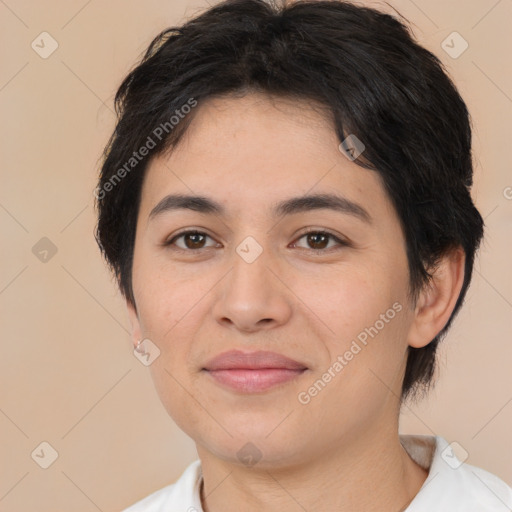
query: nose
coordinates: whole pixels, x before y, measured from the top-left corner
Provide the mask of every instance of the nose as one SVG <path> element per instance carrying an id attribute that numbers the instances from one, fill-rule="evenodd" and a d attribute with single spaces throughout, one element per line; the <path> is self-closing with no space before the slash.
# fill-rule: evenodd
<path id="1" fill-rule="evenodd" d="M 264 250 L 254 261 L 248 262 L 235 251 L 233 255 L 232 269 L 219 285 L 213 309 L 215 320 L 225 327 L 229 327 L 246 333 L 272 329 L 286 323 L 292 314 L 293 294 L 286 284 L 286 276 L 279 274 L 279 263 Z"/>

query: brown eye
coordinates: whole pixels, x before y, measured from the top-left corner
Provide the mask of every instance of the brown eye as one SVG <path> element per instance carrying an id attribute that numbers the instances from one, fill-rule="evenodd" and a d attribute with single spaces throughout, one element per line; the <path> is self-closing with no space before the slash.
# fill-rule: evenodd
<path id="1" fill-rule="evenodd" d="M 206 239 L 211 237 L 204 233 L 199 231 L 186 231 L 177 235 L 164 244 L 167 246 L 176 245 L 177 248 L 181 250 L 187 251 L 187 250 L 191 251 L 198 250 L 206 248 L 205 243 Z M 183 245 L 176 244 L 175 242 L 181 239 L 183 240 Z"/>
<path id="2" fill-rule="evenodd" d="M 318 252 L 324 250 L 333 248 L 332 246 L 328 247 L 329 243 L 331 240 L 335 242 L 335 246 L 348 246 L 349 244 L 336 236 L 328 232 L 322 231 L 310 231 L 304 234 L 298 239 L 300 240 L 304 238 L 306 239 L 307 247 L 304 247 L 305 249 Z"/>
<path id="3" fill-rule="evenodd" d="M 184 243 L 187 248 L 192 249 L 202 248 L 204 244 L 205 238 L 204 234 L 198 233 L 191 233 L 183 236 Z"/>
<path id="4" fill-rule="evenodd" d="M 313 249 L 325 249 L 327 246 L 329 241 L 330 235 L 322 233 L 310 233 L 307 235 L 307 240 L 308 244 L 310 244 Z"/>
<path id="5" fill-rule="evenodd" d="M 217 246 L 216 244 L 210 245 L 206 245 L 206 239 L 214 240 L 210 236 L 203 232 L 195 230 L 189 230 L 178 234 L 168 241 L 163 244 L 166 246 L 172 246 L 176 250 L 186 252 L 193 252 Z M 297 240 L 306 239 L 307 247 L 301 247 L 312 252 L 323 252 L 338 247 L 349 246 L 349 243 L 343 240 L 329 232 L 316 230 L 305 233 Z M 334 246 L 328 244 L 334 241 Z"/>

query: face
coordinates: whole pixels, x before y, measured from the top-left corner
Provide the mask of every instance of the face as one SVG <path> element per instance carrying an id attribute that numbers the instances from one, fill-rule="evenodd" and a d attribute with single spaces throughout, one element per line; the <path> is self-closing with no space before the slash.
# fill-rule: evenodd
<path id="1" fill-rule="evenodd" d="M 340 152 L 334 129 L 326 117 L 306 104 L 252 94 L 239 98 L 215 98 L 201 104 L 186 135 L 170 156 L 161 156 L 151 161 L 143 184 L 134 251 L 133 286 L 136 308 L 129 306 L 134 342 L 147 337 L 161 352 L 149 367 L 160 398 L 171 417 L 197 444 L 198 451 L 228 461 L 240 461 L 246 450 L 261 458 L 260 465 L 299 464 L 327 452 L 346 447 L 356 439 L 372 435 L 395 422 L 405 365 L 408 333 L 414 314 L 407 299 L 409 277 L 404 237 L 398 219 L 377 173 L 361 168 Z M 294 368 L 275 357 L 264 371 L 262 360 L 258 370 L 230 359 L 233 368 L 215 372 L 211 359 L 233 349 L 246 354 L 267 350 L 297 362 Z M 174 194 L 201 196 L 216 204 L 217 210 L 198 202 L 179 205 L 166 197 Z M 336 207 L 318 200 L 290 201 L 314 195 L 332 195 L 341 198 Z"/>

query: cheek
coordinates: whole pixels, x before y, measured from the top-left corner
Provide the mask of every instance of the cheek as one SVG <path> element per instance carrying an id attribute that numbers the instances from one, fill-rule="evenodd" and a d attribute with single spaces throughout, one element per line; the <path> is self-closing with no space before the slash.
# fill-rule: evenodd
<path id="1" fill-rule="evenodd" d="M 206 314 L 204 296 L 208 292 L 190 281 L 185 282 L 150 271 L 139 291 L 138 299 L 140 319 L 144 329 L 144 334 L 158 346 L 161 354 L 149 367 L 153 382 L 161 403 L 179 427 L 189 433 L 191 419 L 201 416 L 197 403 L 192 397 L 199 396 L 190 377 L 198 372 L 191 354 L 194 349 L 195 332 L 202 315 Z M 201 280 L 197 279 L 197 285 L 199 285 Z"/>
<path id="2" fill-rule="evenodd" d="M 145 264 L 138 267 L 134 274 L 134 287 L 139 313 L 147 334 L 151 334 L 162 343 L 171 335 L 172 330 L 178 329 L 184 320 L 193 313 L 194 307 L 201 302 L 209 290 L 202 279 L 191 279 L 186 276 L 180 275 L 180 267 L 170 268 L 168 264 L 164 266 L 148 258 Z"/>
<path id="3" fill-rule="evenodd" d="M 384 272 L 382 268 L 368 265 L 357 268 L 353 266 L 321 278 L 317 277 L 313 283 L 309 280 L 301 279 L 297 286 L 297 296 L 306 298 L 307 306 L 304 310 L 311 320 L 310 325 L 323 346 L 325 354 L 315 369 L 315 378 L 329 371 L 336 375 L 332 389 L 337 389 L 336 400 L 347 400 L 347 405 L 358 397 L 374 398 L 378 401 L 382 393 L 386 394 L 386 388 L 379 379 L 393 387 L 403 362 L 406 350 L 405 331 L 408 320 L 405 298 L 407 278 L 400 270 Z M 340 364 L 333 368 L 336 361 Z"/>
<path id="4" fill-rule="evenodd" d="M 391 282 L 388 275 L 383 275 L 368 266 L 360 266 L 343 267 L 336 271 L 327 272 L 323 275 L 318 274 L 311 278 L 297 277 L 294 293 L 307 306 L 306 310 L 313 320 L 322 330 L 323 337 L 341 344 L 352 339 L 379 320 L 381 314 L 385 314 L 396 301 L 400 301 L 401 295 L 399 288 Z"/>

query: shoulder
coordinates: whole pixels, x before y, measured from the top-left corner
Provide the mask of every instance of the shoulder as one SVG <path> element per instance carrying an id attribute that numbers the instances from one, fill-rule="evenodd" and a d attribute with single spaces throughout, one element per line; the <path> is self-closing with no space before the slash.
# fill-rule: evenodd
<path id="1" fill-rule="evenodd" d="M 449 444 L 445 439 L 439 436 L 410 436 L 409 442 L 415 443 L 417 447 L 430 441 L 432 446 L 428 477 L 406 512 L 425 512 L 433 510 L 455 512 L 509 512 L 512 507 L 512 488 L 497 476 L 483 469 L 463 462 L 467 457 L 461 446 L 454 443 Z M 454 453 L 454 449 L 459 452 L 459 457 Z"/>
<path id="2" fill-rule="evenodd" d="M 200 512 L 201 508 L 199 494 L 199 487 L 201 475 L 201 467 L 200 460 L 196 460 L 189 465 L 177 481 L 156 491 L 122 511 L 125 512 Z"/>
<path id="3" fill-rule="evenodd" d="M 512 509 L 512 488 L 497 476 L 481 468 L 471 465 L 463 463 L 455 472 L 456 478 L 453 479 L 462 496 L 470 501 L 473 508 L 465 510 L 469 511 L 508 512 Z"/>

